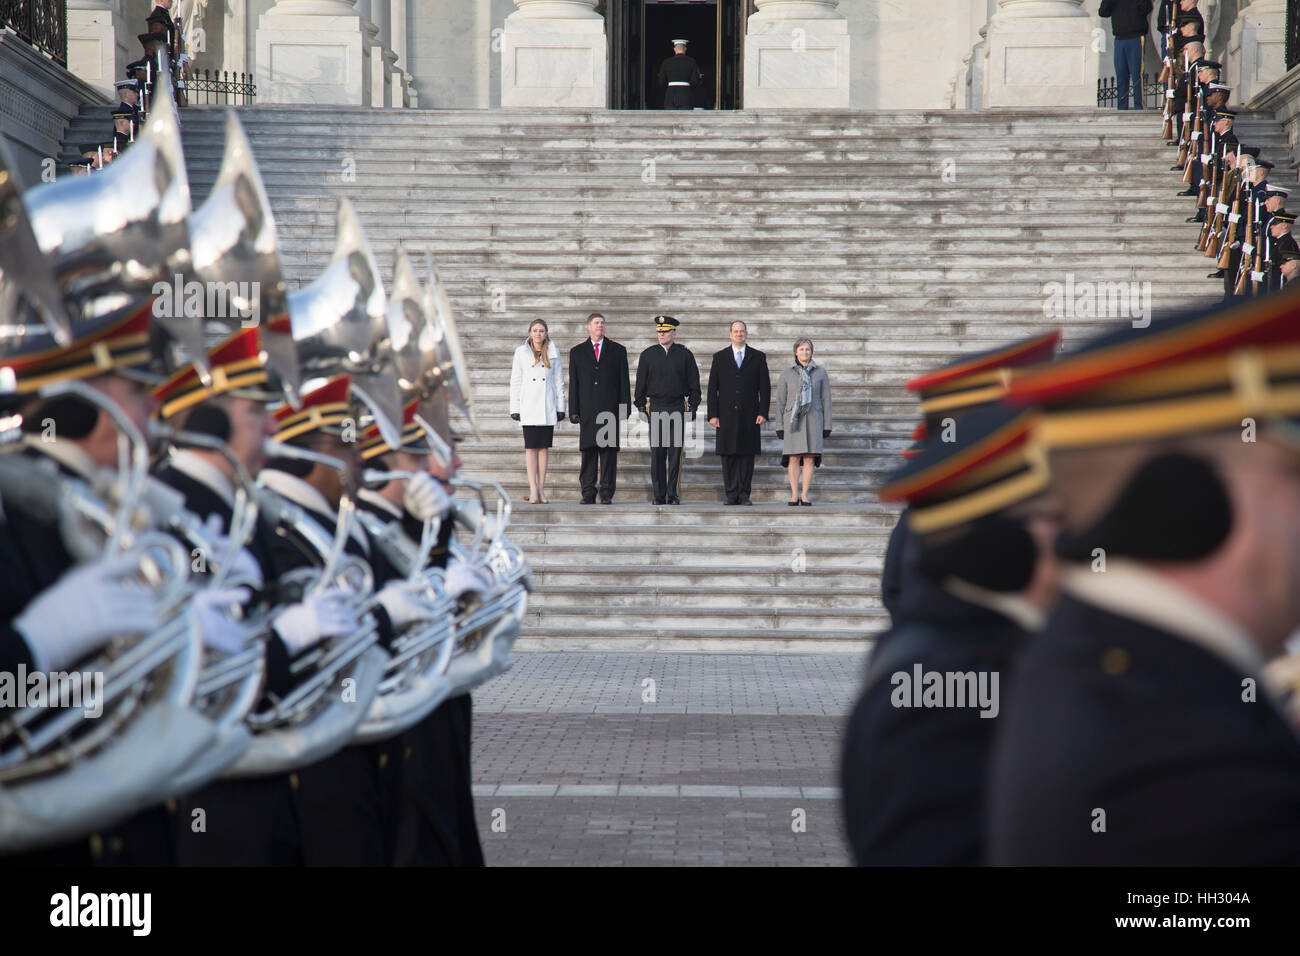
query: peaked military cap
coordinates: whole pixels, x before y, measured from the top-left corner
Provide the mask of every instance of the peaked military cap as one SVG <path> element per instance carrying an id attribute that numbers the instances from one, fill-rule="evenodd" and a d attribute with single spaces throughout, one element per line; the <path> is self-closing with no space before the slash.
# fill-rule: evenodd
<path id="1" fill-rule="evenodd" d="M 302 396 L 301 408 L 297 410 L 285 403 L 272 413 L 278 430 L 274 437 L 277 441 L 286 442 L 296 437 L 314 431 L 320 431 L 327 434 L 340 434 L 342 423 L 354 419 L 349 404 L 351 379 L 347 374 L 337 376 Z"/>
<path id="2" fill-rule="evenodd" d="M 209 363 L 211 368 L 210 385 L 204 386 L 198 371 L 191 361 L 154 390 L 153 395 L 161 404 L 159 414 L 164 419 L 213 397 L 228 393 L 267 402 L 275 393 L 263 386 L 269 381 L 265 366 L 266 355 L 261 349 L 259 327 L 251 327 L 235 333 L 209 352 Z"/>
<path id="3" fill-rule="evenodd" d="M 1300 288 L 1261 297 L 1227 309 L 1218 306 L 1156 320 L 1139 329 L 1130 324 L 1097 337 L 1049 365 L 1027 372 L 1011 383 L 1008 402 L 1038 406 L 1042 412 L 1039 436 L 1049 448 L 1081 447 L 1128 442 L 1239 426 L 1244 418 L 1292 417 L 1300 413 Z"/>
<path id="4" fill-rule="evenodd" d="M 654 319 L 657 332 L 666 332 L 675 330 L 680 324 L 678 320 L 670 316 L 659 315 Z"/>
<path id="5" fill-rule="evenodd" d="M 417 455 L 428 454 L 430 450 L 424 427 L 416 421 L 419 400 L 413 400 L 405 406 L 403 414 L 402 445 L 396 448 L 387 444 L 382 438 L 378 425 L 372 425 L 365 432 L 359 447 L 364 460 L 370 460 L 392 451 L 403 451 Z"/>
<path id="6" fill-rule="evenodd" d="M 1033 440 L 1037 413 L 1032 409 L 1012 407 L 1000 402 L 974 412 L 957 426 L 954 442 L 931 442 L 888 476 L 877 492 L 882 502 L 906 501 L 909 525 L 921 535 L 960 525 L 1001 510 L 1045 491 L 1050 482 L 1045 454 Z"/>
<path id="7" fill-rule="evenodd" d="M 1203 58 L 1196 63 L 1196 69 L 1209 69 L 1220 70 L 1222 67 L 1219 62 Z M 1191 40 L 1195 41 L 1199 39 L 1194 37 Z M 1205 39 L 1200 36 L 1199 40 Z"/>
<path id="8" fill-rule="evenodd" d="M 1284 208 L 1272 214 L 1270 225 L 1276 223 L 1291 224 L 1296 221 L 1296 215 L 1288 213 Z"/>
<path id="9" fill-rule="evenodd" d="M 974 406 L 996 400 L 1005 394 L 1011 368 L 1041 363 L 1050 359 L 1062 333 L 1053 331 L 1010 345 L 963 357 L 935 370 L 912 379 L 904 386 L 910 391 L 918 393 L 923 414 Z"/>
<path id="10" fill-rule="evenodd" d="M 1256 165 L 1266 170 L 1274 169 L 1276 165 L 1269 161 L 1257 158 Z"/>
<path id="11" fill-rule="evenodd" d="M 1289 196 L 1289 188 L 1276 185 L 1277 184 L 1268 183 L 1265 190 L 1270 198 Z"/>

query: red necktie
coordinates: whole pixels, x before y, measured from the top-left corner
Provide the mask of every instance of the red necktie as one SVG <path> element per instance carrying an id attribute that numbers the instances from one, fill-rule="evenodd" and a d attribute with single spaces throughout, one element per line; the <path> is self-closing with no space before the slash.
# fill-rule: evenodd
<path id="1" fill-rule="evenodd" d="M 593 343 L 595 351 L 595 360 L 598 364 L 599 360 L 600 350 L 600 343 L 596 342 L 598 343 Z"/>

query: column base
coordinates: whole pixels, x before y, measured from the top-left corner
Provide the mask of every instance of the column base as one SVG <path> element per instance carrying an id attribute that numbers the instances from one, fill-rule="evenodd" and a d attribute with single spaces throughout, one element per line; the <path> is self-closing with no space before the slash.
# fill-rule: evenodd
<path id="1" fill-rule="evenodd" d="M 982 106 L 987 107 L 1053 107 L 1074 106 L 1095 108 L 1098 73 L 1097 55 L 1093 50 L 1092 20 L 1087 17 L 1014 17 L 998 15 L 990 21 L 987 35 Z"/>
<path id="2" fill-rule="evenodd" d="M 260 16 L 257 32 L 257 98 L 259 103 L 336 105 L 372 105 L 373 78 L 370 72 L 366 30 L 359 16 L 279 15 L 273 13 Z"/>
<path id="3" fill-rule="evenodd" d="M 1285 75 L 1285 4 L 1278 2 L 1257 2 L 1240 13 L 1231 30 L 1228 51 L 1228 80 L 1233 88 L 1233 99 L 1240 103 L 1247 103 L 1254 95 Z"/>
<path id="4" fill-rule="evenodd" d="M 115 84 L 118 79 L 115 13 L 110 9 L 90 9 L 68 8 L 67 13 L 67 50 L 69 71 L 83 81 L 111 98 L 115 93 Z"/>
<path id="5" fill-rule="evenodd" d="M 744 108 L 749 109 L 815 108 L 846 108 L 850 106 L 850 41 L 847 21 L 843 17 L 816 19 L 776 19 L 772 6 L 750 17 L 744 50 Z"/>
<path id="6" fill-rule="evenodd" d="M 502 37 L 501 104 L 502 108 L 541 107 L 567 107 L 606 108 L 608 104 L 608 51 L 603 18 L 562 19 L 554 17 L 522 16 L 517 12 L 506 18 Z"/>

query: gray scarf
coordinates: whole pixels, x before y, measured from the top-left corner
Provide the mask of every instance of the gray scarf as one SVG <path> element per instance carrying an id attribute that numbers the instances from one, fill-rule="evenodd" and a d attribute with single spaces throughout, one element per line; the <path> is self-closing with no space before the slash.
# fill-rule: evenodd
<path id="1" fill-rule="evenodd" d="M 811 358 L 806 367 L 801 365 L 796 361 L 795 368 L 799 371 L 800 382 L 796 405 L 791 417 L 791 430 L 798 428 L 802 420 L 812 405 L 813 395 L 811 380 L 811 373 L 817 367 Z"/>

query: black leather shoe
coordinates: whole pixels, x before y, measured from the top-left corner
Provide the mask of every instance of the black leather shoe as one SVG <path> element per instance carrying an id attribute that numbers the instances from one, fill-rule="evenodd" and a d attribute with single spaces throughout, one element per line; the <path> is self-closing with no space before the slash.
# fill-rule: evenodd
<path id="1" fill-rule="evenodd" d="M 1178 196 L 1194 196 L 1198 194 L 1198 190 L 1189 188 L 1175 195 Z"/>
<path id="2" fill-rule="evenodd" d="M 1170 171 L 1182 171 L 1182 167 L 1178 166 L 1179 165 L 1175 165 L 1170 167 Z"/>
<path id="3" fill-rule="evenodd" d="M 663 505 L 667 502 L 662 498 L 655 498 L 653 502 L 656 505 Z"/>
<path id="4" fill-rule="evenodd" d="M 1190 223 L 1204 223 L 1204 219 L 1199 216 L 1194 216 L 1186 218 L 1185 222 Z"/>
<path id="5" fill-rule="evenodd" d="M 740 505 L 747 506 L 752 506 L 752 500 L 743 500 L 737 503 Z"/>
<path id="6" fill-rule="evenodd" d="M 588 505 L 596 503 L 594 498 L 591 499 L 583 498 L 580 503 L 584 505 Z"/>
<path id="7" fill-rule="evenodd" d="M 733 500 L 729 499 L 723 502 L 723 506 L 733 506 L 739 503 Z"/>
<path id="8" fill-rule="evenodd" d="M 1225 270 L 1220 269 L 1207 275 L 1207 278 L 1213 279 L 1218 278 L 1220 279 L 1225 277 Z"/>
<path id="9" fill-rule="evenodd" d="M 609 505 L 613 502 L 611 498 L 601 498 L 599 502 L 603 505 Z"/>
<path id="10" fill-rule="evenodd" d="M 669 496 L 667 499 L 667 503 L 670 505 L 680 505 L 681 503 L 680 499 L 675 496 Z"/>
<path id="11" fill-rule="evenodd" d="M 802 506 L 810 507 L 813 504 L 805 499 L 801 499 L 799 503 Z"/>

